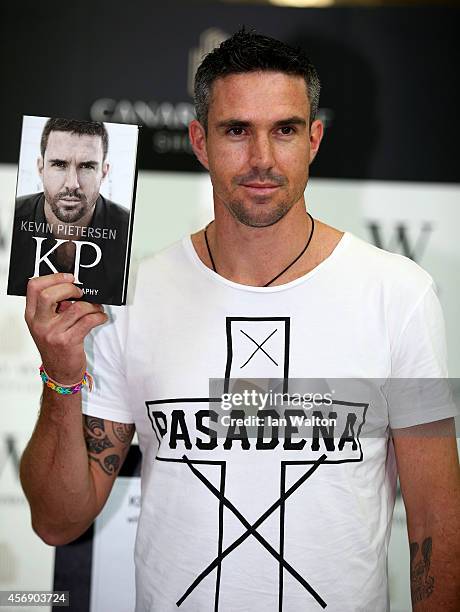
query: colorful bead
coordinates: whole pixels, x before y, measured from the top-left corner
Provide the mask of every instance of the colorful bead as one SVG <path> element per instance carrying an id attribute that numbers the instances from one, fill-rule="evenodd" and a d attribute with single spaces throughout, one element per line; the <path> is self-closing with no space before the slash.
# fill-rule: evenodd
<path id="1" fill-rule="evenodd" d="M 78 393 L 84 386 L 88 387 L 89 391 L 92 391 L 93 383 L 93 379 L 91 375 L 86 371 L 84 375 L 82 380 L 77 383 L 73 385 L 64 385 L 56 381 L 49 377 L 44 368 L 42 363 L 39 369 L 41 379 L 45 385 L 59 394 L 65 395 Z"/>

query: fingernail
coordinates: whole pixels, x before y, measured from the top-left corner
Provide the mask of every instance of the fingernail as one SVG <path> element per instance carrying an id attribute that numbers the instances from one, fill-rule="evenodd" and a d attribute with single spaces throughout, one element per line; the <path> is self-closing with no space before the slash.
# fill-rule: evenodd
<path id="1" fill-rule="evenodd" d="M 73 280 L 74 277 L 73 274 L 69 273 L 64 273 L 64 275 L 63 275 L 65 280 Z"/>

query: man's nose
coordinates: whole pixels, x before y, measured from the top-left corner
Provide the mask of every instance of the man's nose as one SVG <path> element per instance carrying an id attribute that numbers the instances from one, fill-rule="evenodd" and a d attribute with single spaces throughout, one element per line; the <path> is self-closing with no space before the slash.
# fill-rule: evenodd
<path id="1" fill-rule="evenodd" d="M 74 191 L 80 187 L 79 182 L 78 175 L 76 167 L 69 163 L 66 174 L 65 179 L 65 187 L 70 191 Z"/>
<path id="2" fill-rule="evenodd" d="M 273 148 L 273 144 L 271 141 L 269 136 L 265 135 L 254 135 L 250 145 L 250 165 L 255 168 L 267 169 L 272 168 L 275 164 Z"/>

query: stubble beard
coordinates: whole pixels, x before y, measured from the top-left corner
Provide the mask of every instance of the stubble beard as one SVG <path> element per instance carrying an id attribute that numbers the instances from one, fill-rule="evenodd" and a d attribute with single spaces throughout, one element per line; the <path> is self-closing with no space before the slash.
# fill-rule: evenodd
<path id="1" fill-rule="evenodd" d="M 245 184 L 256 181 L 273 183 L 286 190 L 284 194 L 284 198 L 273 206 L 270 196 L 260 196 L 256 197 L 256 201 L 255 212 L 253 206 L 247 206 L 243 199 L 229 199 L 225 206 L 236 220 L 249 227 L 258 228 L 269 227 L 277 223 L 284 218 L 295 204 L 303 195 L 308 177 L 304 187 L 297 193 L 293 193 L 289 191 L 289 182 L 286 176 L 269 171 L 265 172 L 258 170 L 252 170 L 245 175 L 235 176 L 232 181 L 232 185 L 237 188 Z"/>
<path id="2" fill-rule="evenodd" d="M 249 227 L 258 228 L 269 227 L 274 225 L 283 219 L 300 199 L 302 198 L 305 188 L 299 188 L 298 193 L 286 193 L 284 198 L 275 205 L 270 203 L 270 197 L 259 197 L 256 205 L 259 210 L 254 211 L 253 207 L 248 207 L 243 200 L 239 199 L 229 200 L 226 206 L 230 213 L 241 223 Z"/>
<path id="3" fill-rule="evenodd" d="M 89 212 L 93 207 L 97 199 L 97 195 L 89 202 L 84 195 L 76 191 L 68 192 L 61 192 L 53 196 L 45 189 L 44 193 L 46 201 L 48 202 L 53 213 L 58 220 L 68 224 L 77 222 Z M 77 206 L 74 205 L 71 210 L 65 210 L 64 204 L 59 201 L 65 197 L 79 198 L 80 202 Z"/>
<path id="4" fill-rule="evenodd" d="M 277 204 L 276 207 L 268 211 L 264 210 L 257 213 L 250 212 L 241 200 L 232 200 L 227 205 L 227 207 L 233 216 L 241 223 L 249 227 L 258 228 L 268 227 L 276 224 L 286 215 L 293 206 L 294 202 L 290 203 L 284 201 Z M 260 207 L 264 207 L 264 203 L 260 203 Z"/>

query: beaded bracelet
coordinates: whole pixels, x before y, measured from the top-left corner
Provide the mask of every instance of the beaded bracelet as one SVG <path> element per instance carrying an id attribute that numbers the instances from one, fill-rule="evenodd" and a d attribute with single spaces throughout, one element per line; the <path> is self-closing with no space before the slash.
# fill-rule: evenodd
<path id="1" fill-rule="evenodd" d="M 93 385 L 93 379 L 91 375 L 86 371 L 81 381 L 73 385 L 64 385 L 52 379 L 46 372 L 42 364 L 39 369 L 40 376 L 44 384 L 59 394 L 75 394 L 80 392 L 84 385 L 88 387 L 89 391 L 92 391 Z"/>

